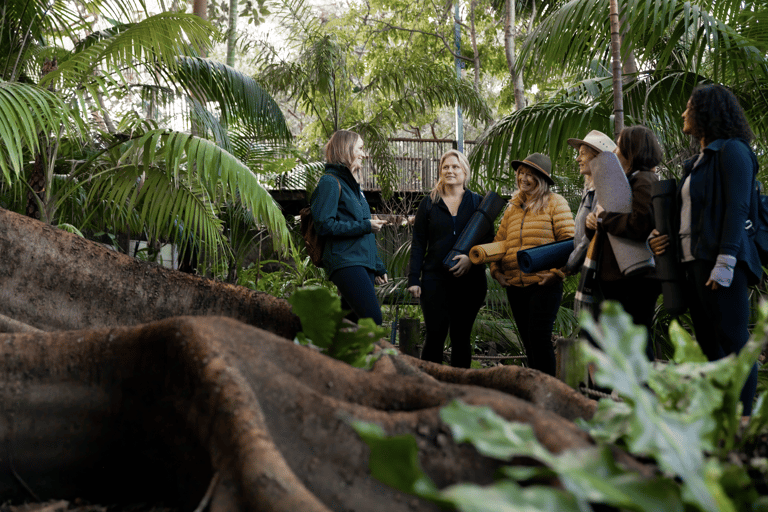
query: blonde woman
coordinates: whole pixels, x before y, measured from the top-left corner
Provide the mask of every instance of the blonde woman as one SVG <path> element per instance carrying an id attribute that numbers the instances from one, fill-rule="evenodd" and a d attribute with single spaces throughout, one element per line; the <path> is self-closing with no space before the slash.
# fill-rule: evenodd
<path id="1" fill-rule="evenodd" d="M 467 158 L 456 150 L 450 150 L 441 157 L 439 165 L 439 178 L 430 194 L 421 201 L 415 218 L 411 252 L 408 290 L 414 297 L 419 298 L 426 325 L 426 337 L 421 356 L 423 360 L 442 363 L 444 343 L 449 332 L 451 340 L 451 366 L 469 368 L 471 361 L 471 332 L 474 321 L 485 299 L 487 288 L 484 265 L 472 265 L 467 253 L 454 257 L 455 265 L 448 270 L 444 268 L 443 260 L 454 247 L 460 235 L 480 203 L 481 197 L 467 188 L 470 177 L 470 168 Z M 490 242 L 492 231 L 490 229 L 485 242 Z"/>
<path id="2" fill-rule="evenodd" d="M 545 155 L 535 152 L 521 161 L 513 161 L 512 166 L 516 173 L 516 189 L 505 212 L 493 242 L 505 242 L 505 253 L 500 261 L 491 263 L 490 269 L 493 277 L 505 288 L 511 310 L 517 325 L 520 339 L 525 348 L 529 366 L 554 376 L 556 367 L 554 351 L 551 334 L 562 297 L 562 273 L 556 270 L 529 274 L 524 273 L 518 268 L 517 251 L 574 237 L 574 219 L 566 200 L 549 189 L 554 183 L 551 177 L 551 160 Z"/>
<path id="3" fill-rule="evenodd" d="M 580 174 L 584 176 L 584 189 L 581 201 L 575 217 L 574 248 L 563 271 L 567 275 L 578 274 L 585 260 L 587 249 L 595 231 L 586 227 L 586 219 L 588 215 L 597 209 L 597 203 L 595 199 L 595 189 L 593 184 L 591 162 L 600 152 L 607 151 L 612 152 L 616 149 L 616 145 L 610 137 L 600 131 L 594 130 L 586 135 L 584 139 L 569 138 L 567 142 L 570 146 L 576 149 L 578 153 L 576 158 Z"/>
<path id="4" fill-rule="evenodd" d="M 342 307 L 354 311 L 351 319 L 372 318 L 379 326 L 382 322 L 382 316 L 374 285 L 388 282 L 386 268 L 378 256 L 375 233 L 381 230 L 386 221 L 372 219 L 369 206 L 359 185 L 360 171 L 364 154 L 364 144 L 362 138 L 355 132 L 340 130 L 334 133 L 325 147 L 326 164 L 325 171 L 311 197 L 311 208 L 317 234 L 326 238 L 323 254 L 323 265 L 330 279 L 337 287 L 342 298 Z"/>

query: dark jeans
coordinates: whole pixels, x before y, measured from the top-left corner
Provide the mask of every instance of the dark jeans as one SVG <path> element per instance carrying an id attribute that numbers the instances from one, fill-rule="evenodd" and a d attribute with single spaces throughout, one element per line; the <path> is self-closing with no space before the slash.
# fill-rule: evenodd
<path id="1" fill-rule="evenodd" d="M 442 364 L 444 343 L 450 331 L 451 347 L 451 367 L 470 368 L 472 354 L 471 333 L 475 319 L 484 302 L 487 290 L 487 283 L 484 273 L 479 275 L 468 275 L 461 278 L 427 279 L 422 281 L 420 302 L 426 324 L 426 339 L 422 350 L 421 359 Z"/>
<path id="2" fill-rule="evenodd" d="M 535 284 L 524 287 L 509 286 L 505 289 L 513 316 L 518 328 L 519 334 L 527 355 L 528 366 L 554 376 L 556 371 L 556 362 L 552 338 L 552 332 L 562 297 L 563 287 L 562 282 L 551 286 L 543 286 Z"/>
<path id="3" fill-rule="evenodd" d="M 733 282 L 730 287 L 719 287 L 715 290 L 705 286 L 715 262 L 700 260 L 684 263 L 685 275 L 685 295 L 690 311 L 697 342 L 708 359 L 713 361 L 738 352 L 745 346 L 749 338 L 749 323 L 750 307 L 746 274 L 740 266 L 735 267 Z M 755 362 L 741 392 L 744 415 L 750 415 L 756 390 L 757 380 L 757 365 Z"/>
<path id="4" fill-rule="evenodd" d="M 382 312 L 375 292 L 374 283 L 375 277 L 373 271 L 363 266 L 354 266 L 339 269 L 333 272 L 329 279 L 337 286 L 341 296 L 342 308 L 352 310 L 353 314 L 346 317 L 355 322 L 361 318 L 372 318 L 377 325 L 382 325 Z"/>
<path id="5" fill-rule="evenodd" d="M 661 292 L 661 285 L 659 281 L 641 276 L 632 276 L 613 281 L 600 281 L 600 288 L 605 300 L 611 300 L 619 302 L 623 308 L 632 318 L 634 324 L 645 327 L 647 332 L 646 354 L 650 361 L 655 361 L 655 355 L 652 324 L 658 297 Z"/>

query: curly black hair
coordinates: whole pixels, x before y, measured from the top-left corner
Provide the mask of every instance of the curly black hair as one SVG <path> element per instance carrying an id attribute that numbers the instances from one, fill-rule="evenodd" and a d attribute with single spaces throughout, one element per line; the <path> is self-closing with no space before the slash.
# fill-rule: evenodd
<path id="1" fill-rule="evenodd" d="M 692 135 L 706 144 L 718 139 L 741 138 L 749 143 L 755 137 L 746 118 L 744 111 L 735 95 L 725 87 L 717 84 L 696 87 L 693 91 L 689 100 L 688 107 L 691 111 L 693 124 Z"/>

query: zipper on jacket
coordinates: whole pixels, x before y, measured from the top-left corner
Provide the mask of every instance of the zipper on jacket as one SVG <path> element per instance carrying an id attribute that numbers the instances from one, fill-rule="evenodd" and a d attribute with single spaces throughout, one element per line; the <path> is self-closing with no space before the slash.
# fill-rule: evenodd
<path id="1" fill-rule="evenodd" d="M 527 208 L 523 207 L 523 215 L 521 219 L 520 228 L 520 247 L 518 251 L 522 249 L 523 241 L 523 230 L 525 218 L 528 212 Z M 523 271 L 520 268 L 519 260 L 518 263 L 518 272 L 520 284 L 524 286 L 524 282 L 522 278 Z"/>

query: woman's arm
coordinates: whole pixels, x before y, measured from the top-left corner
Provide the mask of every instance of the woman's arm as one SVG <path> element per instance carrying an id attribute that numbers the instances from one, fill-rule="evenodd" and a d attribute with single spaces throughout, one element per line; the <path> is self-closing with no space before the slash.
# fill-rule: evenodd
<path id="1" fill-rule="evenodd" d="M 619 213 L 604 211 L 597 215 L 598 223 L 602 230 L 617 236 L 637 240 L 646 240 L 654 227 L 654 222 L 651 207 L 651 188 L 653 183 L 659 180 L 653 172 L 638 172 L 632 180 L 632 200 L 630 213 Z"/>
<path id="2" fill-rule="evenodd" d="M 725 202 L 725 211 L 720 239 L 720 245 L 719 254 L 737 255 L 740 247 L 744 226 L 749 214 L 753 187 L 754 167 L 750 149 L 740 141 L 733 140 L 727 142 L 722 148 L 719 154 L 722 164 L 715 172 L 723 171 L 722 178 L 723 194 Z"/>
<path id="3" fill-rule="evenodd" d="M 511 209 L 508 205 L 505 209 L 499 227 L 493 240 L 493 242 L 498 242 L 502 241 L 506 242 L 507 236 L 507 229 L 511 214 Z M 496 261 L 490 263 L 490 271 L 492 276 L 496 277 L 497 273 L 501 273 L 501 268 L 500 261 Z"/>
<path id="4" fill-rule="evenodd" d="M 324 175 L 320 180 L 311 200 L 311 209 L 318 236 L 325 236 L 350 237 L 361 236 L 372 232 L 372 226 L 371 221 L 367 219 L 341 220 L 337 219 L 338 208 L 340 197 L 340 182 L 335 176 Z"/>
<path id="5" fill-rule="evenodd" d="M 566 200 L 558 194 L 552 194 L 550 198 L 553 207 L 551 211 L 553 230 L 555 241 L 559 241 L 574 237 L 575 229 L 574 217 Z"/>
<path id="6" fill-rule="evenodd" d="M 428 237 L 428 211 L 432 202 L 429 197 L 425 197 L 421 202 L 418 208 L 414 222 L 414 226 L 411 245 L 410 267 L 408 281 L 409 287 L 420 286 L 420 282 L 421 270 L 426 252 Z"/>

